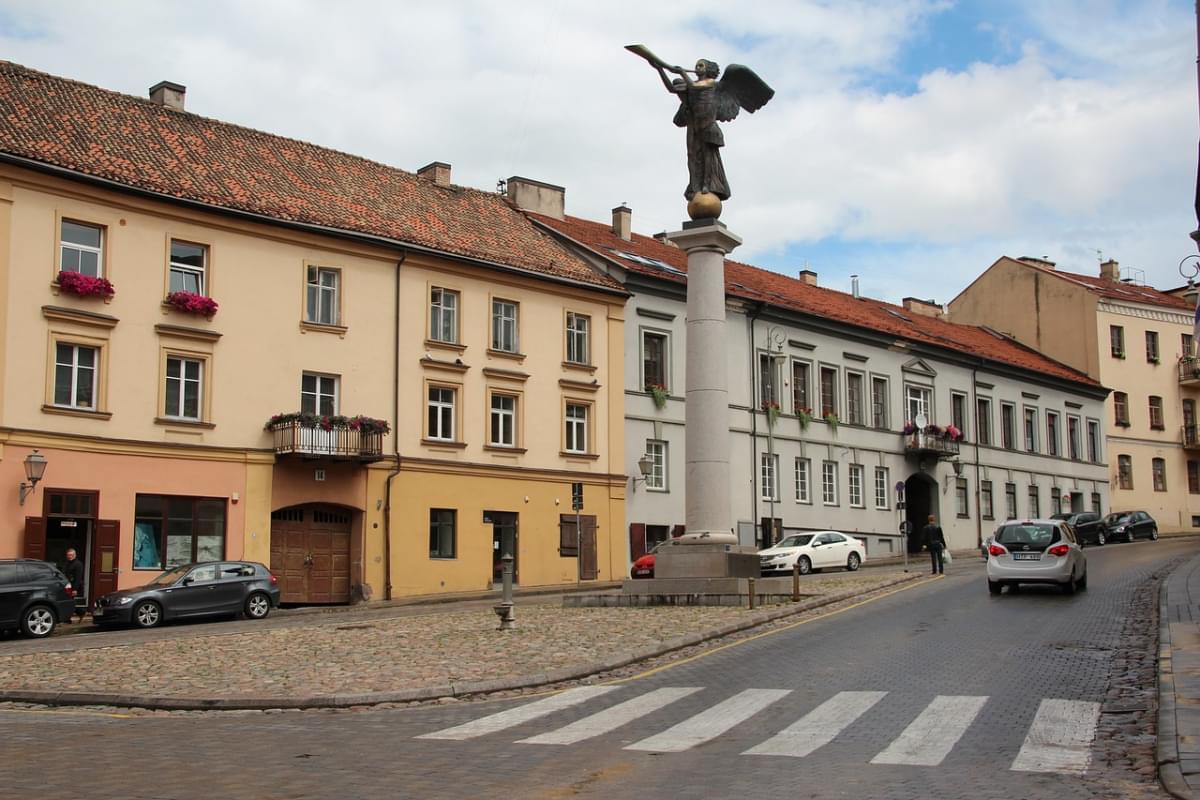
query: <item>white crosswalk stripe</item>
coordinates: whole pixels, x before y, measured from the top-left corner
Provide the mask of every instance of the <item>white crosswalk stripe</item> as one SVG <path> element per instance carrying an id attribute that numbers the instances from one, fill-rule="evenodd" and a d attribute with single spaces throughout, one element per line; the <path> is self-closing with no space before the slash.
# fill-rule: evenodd
<path id="1" fill-rule="evenodd" d="M 673 702 L 701 690 L 701 687 L 668 687 L 655 690 L 594 714 L 554 731 L 520 740 L 519 743 L 540 744 L 571 744 L 606 733 L 641 717 L 648 715 Z"/>
<path id="2" fill-rule="evenodd" d="M 938 695 L 925 709 L 886 749 L 871 760 L 871 764 L 885 764 L 931 766 L 939 765 L 971 724 L 987 700 L 987 696 L 946 696 Z"/>
<path id="3" fill-rule="evenodd" d="M 513 708 L 456 726 L 432 733 L 421 735 L 415 738 L 432 739 L 465 740 L 504 730 L 515 726 L 579 704 L 608 693 L 619 687 L 613 686 L 586 686 L 573 689 L 524 705 Z"/>
<path id="4" fill-rule="evenodd" d="M 1010 769 L 1018 771 L 1084 774 L 1090 760 L 1090 747 L 1094 738 L 1100 711 L 1100 703 L 1092 702 L 1047 699 L 1042 701 L 1026 738 Z"/>
<path id="5" fill-rule="evenodd" d="M 887 692 L 877 691 L 850 691 L 839 693 L 770 739 L 746 751 L 745 754 L 802 757 L 810 754 L 830 742 L 846 728 L 886 696 Z"/>
<path id="6" fill-rule="evenodd" d="M 791 690 L 747 689 L 707 710 L 688 719 L 656 735 L 627 746 L 625 749 L 658 752 L 680 752 L 715 738 L 754 715 L 771 704 L 789 694 Z"/>

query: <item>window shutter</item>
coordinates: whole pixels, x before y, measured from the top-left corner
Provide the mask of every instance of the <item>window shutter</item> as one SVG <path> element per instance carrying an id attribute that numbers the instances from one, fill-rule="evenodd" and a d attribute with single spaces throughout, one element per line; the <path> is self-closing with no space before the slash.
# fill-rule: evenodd
<path id="1" fill-rule="evenodd" d="M 46 546 L 46 521 L 44 517 L 25 517 L 25 525 L 24 546 L 22 557 L 32 559 L 45 560 Z"/>
<path id="2" fill-rule="evenodd" d="M 560 556 L 565 557 L 576 557 L 578 554 L 578 545 L 576 533 L 575 519 L 574 515 L 561 514 L 560 517 L 560 543 L 559 548 Z"/>

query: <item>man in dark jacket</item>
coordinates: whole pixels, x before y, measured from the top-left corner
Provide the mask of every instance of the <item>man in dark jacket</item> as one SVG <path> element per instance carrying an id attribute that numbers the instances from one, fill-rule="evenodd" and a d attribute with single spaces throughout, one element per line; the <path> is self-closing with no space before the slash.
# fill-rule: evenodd
<path id="1" fill-rule="evenodd" d="M 928 518 L 928 522 L 923 531 L 924 537 L 927 542 L 931 558 L 932 574 L 944 574 L 943 552 L 946 547 L 946 541 L 942 529 L 937 525 L 935 516 L 931 514 Z"/>
<path id="2" fill-rule="evenodd" d="M 66 561 L 63 571 L 76 593 L 77 612 L 82 622 L 83 616 L 83 611 L 78 609 L 78 605 L 84 598 L 84 564 L 78 559 L 75 548 L 69 548 L 66 552 Z M 68 618 L 67 622 L 72 621 Z"/>

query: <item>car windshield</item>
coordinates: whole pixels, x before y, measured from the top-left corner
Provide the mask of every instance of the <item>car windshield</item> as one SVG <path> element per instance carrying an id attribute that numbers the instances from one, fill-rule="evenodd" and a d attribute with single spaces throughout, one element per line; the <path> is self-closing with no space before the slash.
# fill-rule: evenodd
<path id="1" fill-rule="evenodd" d="M 1119 514 L 1111 514 L 1105 518 L 1105 524 L 1112 525 L 1124 522 L 1128 522 L 1130 520 L 1131 514 L 1127 513 L 1123 513 Z"/>
<path id="2" fill-rule="evenodd" d="M 1056 526 L 1042 523 L 1022 523 L 1003 526 L 995 536 L 996 541 L 1003 545 L 1017 544 L 1040 545 L 1047 545 L 1056 540 L 1058 533 Z"/>
<path id="3" fill-rule="evenodd" d="M 807 545 L 813 538 L 813 534 L 797 534 L 786 537 L 777 544 L 776 547 L 797 547 Z"/>
<path id="4" fill-rule="evenodd" d="M 174 583 L 184 576 L 189 570 L 189 566 L 182 566 L 162 573 L 145 585 L 166 585 Z"/>

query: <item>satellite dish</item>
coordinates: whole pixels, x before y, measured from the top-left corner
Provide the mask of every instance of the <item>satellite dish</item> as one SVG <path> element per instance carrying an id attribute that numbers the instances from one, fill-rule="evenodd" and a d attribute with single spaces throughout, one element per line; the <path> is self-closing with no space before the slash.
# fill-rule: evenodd
<path id="1" fill-rule="evenodd" d="M 918 429 L 924 429 L 928 423 L 928 419 L 924 413 L 918 413 L 915 418 L 914 422 Z"/>

